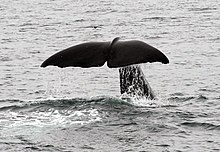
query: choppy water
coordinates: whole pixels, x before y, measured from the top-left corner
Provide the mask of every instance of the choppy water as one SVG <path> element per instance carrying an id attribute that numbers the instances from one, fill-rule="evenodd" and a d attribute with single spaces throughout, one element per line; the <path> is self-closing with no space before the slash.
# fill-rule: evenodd
<path id="1" fill-rule="evenodd" d="M 202 1 L 196 0 L 157 0 L 153 1 L 145 0 L 115 0 L 111 1 L 105 0 L 94 1 L 90 0 L 73 1 L 67 0 L 52 0 L 48 1 L 42 0 L 2 0 L 0 6 L 0 96 L 0 147 L 1 151 L 110 151 L 220 151 L 220 78 L 220 64 L 219 60 L 220 52 L 220 21 L 220 4 L 218 0 L 206 0 Z M 125 40 L 132 39 L 142 40 L 156 47 L 166 54 L 170 60 L 170 65 L 162 65 L 158 63 L 141 65 L 147 79 L 158 96 L 158 100 L 135 100 L 127 101 L 120 98 L 118 69 L 110 69 L 106 66 L 99 68 L 91 68 L 87 69 L 75 68 L 60 69 L 55 67 L 39 68 L 40 64 L 48 57 L 58 51 L 76 44 L 87 41 L 109 41 L 118 36 Z"/>

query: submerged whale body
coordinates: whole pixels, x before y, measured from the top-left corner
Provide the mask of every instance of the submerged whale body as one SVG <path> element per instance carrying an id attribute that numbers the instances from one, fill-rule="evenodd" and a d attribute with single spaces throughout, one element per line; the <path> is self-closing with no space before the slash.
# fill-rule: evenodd
<path id="1" fill-rule="evenodd" d="M 140 66 L 135 64 L 150 62 L 150 63 L 155 62 L 160 62 L 164 64 L 170 63 L 168 59 L 162 52 L 155 48 L 141 41 L 134 40 L 130 41 L 119 41 L 119 38 L 115 38 L 112 42 L 89 42 L 76 45 L 72 47 L 68 48 L 53 55 L 46 60 L 41 64 L 41 67 L 45 67 L 53 65 L 53 66 L 57 66 L 61 68 L 70 67 L 70 66 L 75 67 L 89 68 L 90 67 L 98 67 L 103 66 L 106 61 L 109 68 L 119 68 L 120 78 L 120 82 L 121 94 L 127 93 L 128 95 L 135 96 L 140 96 L 149 98 L 153 99 L 155 96 L 150 86 L 145 78 Z"/>

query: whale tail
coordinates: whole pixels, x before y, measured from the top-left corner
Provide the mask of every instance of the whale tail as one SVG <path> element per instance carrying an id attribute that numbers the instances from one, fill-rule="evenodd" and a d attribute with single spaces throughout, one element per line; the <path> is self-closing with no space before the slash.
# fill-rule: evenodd
<path id="1" fill-rule="evenodd" d="M 119 71 L 120 75 L 120 82 L 121 94 L 126 93 L 131 96 L 142 97 L 146 97 L 154 100 L 155 96 L 150 86 L 145 78 L 143 73 L 141 69 L 138 65 L 134 66 L 129 66 L 129 65 L 142 63 L 149 62 L 160 62 L 164 64 L 170 63 L 168 59 L 162 52 L 155 48 L 141 41 L 119 41 L 119 38 L 115 38 L 112 42 L 90 42 L 84 43 L 68 48 L 53 55 L 46 60 L 42 63 L 41 67 L 46 67 L 51 65 L 60 67 L 62 68 L 71 66 L 76 67 L 88 68 L 89 67 L 98 67 L 104 65 L 105 62 L 107 62 L 107 66 L 111 68 L 115 68 L 120 67 Z"/>
<path id="2" fill-rule="evenodd" d="M 46 67 L 51 65 L 60 67 L 62 68 L 71 66 L 74 67 L 80 67 L 84 68 L 95 67 L 99 67 L 103 65 L 106 61 L 109 68 L 113 68 L 122 67 L 130 65 L 135 64 L 150 62 L 160 62 L 164 64 L 170 63 L 168 59 L 162 52 L 155 48 L 141 41 L 134 40 L 130 41 L 119 41 L 119 38 L 115 38 L 112 42 L 89 42 L 76 45 L 72 47 L 68 48 L 53 55 L 46 60 L 41 64 L 41 67 Z"/>

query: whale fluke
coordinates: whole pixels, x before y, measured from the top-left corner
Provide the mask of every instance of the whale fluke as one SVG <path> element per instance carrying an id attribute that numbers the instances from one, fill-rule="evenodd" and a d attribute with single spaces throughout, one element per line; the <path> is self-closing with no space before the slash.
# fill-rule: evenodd
<path id="1" fill-rule="evenodd" d="M 112 42 L 89 42 L 76 45 L 72 47 L 68 48 L 53 55 L 46 60 L 41 64 L 41 67 L 46 67 L 51 65 L 60 67 L 62 68 L 71 66 L 76 67 L 88 68 L 89 67 L 98 67 L 104 65 L 105 62 L 107 62 L 108 67 L 113 68 L 121 67 L 130 65 L 134 64 L 150 62 L 160 62 L 165 64 L 170 63 L 168 59 L 162 52 L 155 48 L 149 45 L 144 42 L 135 40 L 131 41 L 119 41 L 119 38 L 115 38 Z"/>
<path id="2" fill-rule="evenodd" d="M 141 41 L 134 40 L 132 41 L 119 41 L 112 44 L 111 48 L 110 57 L 108 61 L 107 60 L 108 67 L 112 68 L 128 66 L 129 65 L 150 62 L 160 62 L 164 64 L 170 63 L 168 59 L 162 52 L 155 48 Z"/>
<path id="3" fill-rule="evenodd" d="M 71 66 L 76 67 L 82 67 L 84 68 L 102 66 L 106 62 L 108 55 L 108 49 L 111 43 L 109 42 L 87 42 L 89 43 L 84 43 L 68 48 L 53 55 L 46 60 L 41 64 L 41 67 L 46 67 L 50 65 L 57 66 L 62 68 Z"/>

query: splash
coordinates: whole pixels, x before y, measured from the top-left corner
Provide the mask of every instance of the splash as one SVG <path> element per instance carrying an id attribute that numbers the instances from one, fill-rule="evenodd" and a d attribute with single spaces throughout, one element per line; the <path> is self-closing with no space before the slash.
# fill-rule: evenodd
<path id="1" fill-rule="evenodd" d="M 175 106 L 175 104 L 166 99 L 165 99 L 159 97 L 152 99 L 148 97 L 135 95 L 133 96 L 129 95 L 131 94 L 123 93 L 125 94 L 122 94 L 119 98 L 126 101 L 132 105 L 138 107 L 147 107 L 151 108 L 164 107 Z"/>

